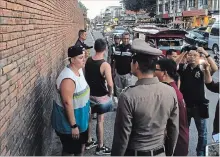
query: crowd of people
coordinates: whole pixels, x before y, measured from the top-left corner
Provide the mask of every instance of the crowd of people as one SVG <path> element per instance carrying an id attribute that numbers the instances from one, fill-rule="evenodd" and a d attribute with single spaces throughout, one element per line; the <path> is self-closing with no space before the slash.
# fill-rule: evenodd
<path id="1" fill-rule="evenodd" d="M 205 85 L 210 90 L 214 92 L 218 92 L 219 83 L 213 82 L 211 75 L 219 69 L 212 58 L 203 48 L 199 47 L 189 46 L 183 49 L 182 53 L 178 56 L 175 50 L 168 50 L 166 54 L 166 58 L 160 58 L 162 51 L 153 47 L 142 39 L 136 39 L 130 44 L 130 34 L 126 32 L 121 36 L 114 36 L 114 45 L 107 46 L 105 39 L 97 39 L 94 44 L 95 55 L 90 56 L 87 49 L 92 48 L 83 43 L 86 39 L 87 33 L 85 30 L 79 30 L 79 38 L 74 46 L 71 46 L 68 50 L 69 65 L 64 68 L 56 80 L 57 95 L 53 105 L 52 120 L 52 125 L 60 139 L 63 147 L 62 155 L 83 155 L 85 150 L 96 147 L 95 154 L 100 155 L 125 156 L 187 156 L 189 144 L 189 129 L 191 118 L 194 118 L 198 133 L 197 156 L 204 156 L 207 143 L 207 124 L 209 101 L 206 97 L 205 92 Z M 117 96 L 118 100 L 114 129 L 114 134 L 112 148 L 108 148 L 104 143 L 104 115 L 108 112 L 112 111 L 115 105 L 112 100 L 113 96 Z M 91 135 L 91 124 L 92 115 L 96 113 L 97 117 L 96 131 L 97 141 Z M 218 103 L 215 115 L 213 134 L 219 133 L 219 118 Z M 107 62 L 104 58 L 105 52 L 109 52 Z M 134 79 L 137 79 L 136 83 L 132 83 Z"/>

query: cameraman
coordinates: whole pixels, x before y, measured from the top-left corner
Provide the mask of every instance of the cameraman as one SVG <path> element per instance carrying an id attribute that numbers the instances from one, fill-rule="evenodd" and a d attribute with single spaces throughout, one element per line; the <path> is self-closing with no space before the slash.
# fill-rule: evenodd
<path id="1" fill-rule="evenodd" d="M 75 46 L 83 47 L 85 50 L 87 58 L 89 55 L 90 55 L 88 49 L 94 48 L 92 47 L 94 46 L 89 46 L 84 43 L 84 42 L 87 38 L 87 34 L 86 30 L 79 30 L 78 35 L 78 39 L 75 44 Z"/>
<path id="2" fill-rule="evenodd" d="M 216 65 L 214 61 L 206 51 L 202 48 L 200 47 L 190 46 L 186 48 L 186 49 L 180 57 L 182 57 L 182 59 L 185 55 L 187 59 L 187 63 L 181 64 L 179 64 L 179 68 L 178 72 L 180 76 L 181 82 L 181 84 L 180 89 L 184 97 L 184 99 L 186 103 L 188 118 L 188 123 L 190 126 L 191 118 L 194 118 L 198 133 L 198 142 L 196 152 L 197 150 L 197 156 L 204 156 L 205 154 L 205 147 L 207 143 L 207 132 L 206 119 L 209 118 L 208 111 L 208 106 L 209 100 L 205 99 L 204 76 L 203 70 L 200 65 L 202 64 L 200 63 L 201 59 L 205 60 L 201 57 L 204 56 L 209 64 L 210 64 L 210 69 L 211 73 L 213 73 L 219 69 Z"/>

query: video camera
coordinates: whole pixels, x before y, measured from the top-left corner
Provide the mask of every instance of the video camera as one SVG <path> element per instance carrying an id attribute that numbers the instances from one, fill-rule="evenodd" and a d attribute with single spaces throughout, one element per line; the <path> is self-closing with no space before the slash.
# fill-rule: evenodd
<path id="1" fill-rule="evenodd" d="M 91 49 L 94 47 L 92 46 L 86 46 L 84 47 L 86 50 Z"/>

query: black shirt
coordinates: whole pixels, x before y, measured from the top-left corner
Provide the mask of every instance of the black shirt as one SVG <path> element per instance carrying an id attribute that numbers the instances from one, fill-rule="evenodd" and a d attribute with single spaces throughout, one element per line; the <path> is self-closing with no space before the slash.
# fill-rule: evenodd
<path id="1" fill-rule="evenodd" d="M 79 46 L 85 48 L 85 49 L 89 49 L 93 47 L 91 46 L 89 46 L 85 44 L 85 43 L 78 39 L 75 44 L 75 46 Z"/>
<path id="2" fill-rule="evenodd" d="M 216 107 L 214 122 L 213 123 L 213 134 L 215 134 L 219 133 L 219 100 Z M 211 83 L 206 84 L 207 89 L 208 89 L 213 92 L 215 93 L 219 93 L 219 82 L 216 82 L 216 83 L 212 81 Z"/>
<path id="3" fill-rule="evenodd" d="M 181 82 L 181 84 L 180 89 L 182 93 L 187 106 L 188 107 L 200 106 L 201 104 L 210 102 L 205 98 L 204 75 L 202 71 L 199 66 L 195 67 L 196 68 L 191 68 L 191 66 L 186 64 L 180 64 L 178 72 L 180 76 Z"/>
<path id="4" fill-rule="evenodd" d="M 100 60 L 93 60 L 90 56 L 87 61 L 85 67 L 85 78 L 87 82 L 90 87 L 90 95 L 93 96 L 104 96 L 108 94 L 107 88 L 106 88 L 105 84 L 105 80 L 104 76 L 100 73 L 100 69 L 101 65 L 106 61 L 104 59 Z"/>
<path id="5" fill-rule="evenodd" d="M 123 75 L 127 74 L 131 72 L 131 65 L 130 65 L 132 60 L 131 56 L 132 56 L 131 50 L 131 46 L 129 43 L 128 45 L 120 44 L 116 49 L 113 57 L 115 61 L 115 67 L 117 71 L 117 72 L 119 75 Z"/>

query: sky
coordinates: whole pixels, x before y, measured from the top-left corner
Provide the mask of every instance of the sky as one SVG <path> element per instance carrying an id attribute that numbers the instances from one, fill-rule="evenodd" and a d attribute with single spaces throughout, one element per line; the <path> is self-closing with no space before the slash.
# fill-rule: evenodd
<path id="1" fill-rule="evenodd" d="M 88 9 L 87 16 L 88 17 L 91 19 L 95 18 L 95 16 L 99 15 L 102 9 L 104 10 L 106 7 L 111 6 L 120 6 L 119 0 L 80 0 L 87 8 Z"/>

